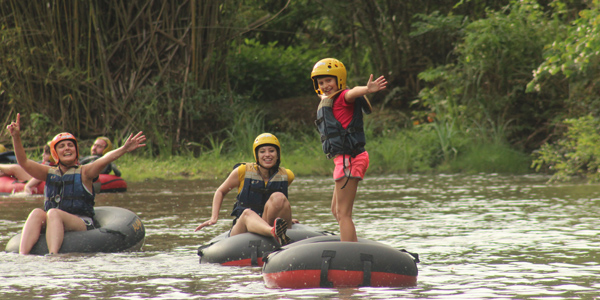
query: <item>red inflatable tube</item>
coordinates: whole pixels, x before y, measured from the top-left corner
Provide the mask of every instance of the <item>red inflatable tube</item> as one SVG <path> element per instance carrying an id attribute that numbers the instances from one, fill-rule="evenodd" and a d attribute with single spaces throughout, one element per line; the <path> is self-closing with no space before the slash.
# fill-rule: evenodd
<path id="1" fill-rule="evenodd" d="M 374 241 L 344 242 L 333 241 L 329 238 L 316 237 L 304 240 L 296 245 L 292 244 L 280 251 L 274 252 L 265 258 L 262 271 L 265 284 L 268 288 L 281 288 L 358 287 L 362 286 L 379 287 L 403 287 L 416 285 L 418 272 L 417 268 L 418 256 Z"/>
<path id="2" fill-rule="evenodd" d="M 120 192 L 127 192 L 127 185 L 126 181 L 122 178 L 118 176 L 107 174 L 100 174 L 98 180 L 94 184 L 94 188 L 98 193 L 98 185 L 100 193 Z M 22 192 L 26 183 L 27 182 L 21 182 L 12 177 L 8 176 L 0 176 L 0 193 L 10 194 L 20 192 Z M 38 186 L 35 194 L 43 194 L 44 190 L 45 182 L 41 182 Z"/>

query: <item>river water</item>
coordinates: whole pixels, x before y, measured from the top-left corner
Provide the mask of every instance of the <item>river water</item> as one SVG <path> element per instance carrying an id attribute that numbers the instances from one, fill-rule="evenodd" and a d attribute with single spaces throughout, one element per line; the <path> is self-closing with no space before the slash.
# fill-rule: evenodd
<path id="1" fill-rule="evenodd" d="M 198 263 L 197 248 L 215 236 L 229 229 L 231 222 L 227 212 L 233 205 L 233 192 L 226 198 L 219 223 L 200 232 L 192 231 L 199 223 L 209 219 L 212 195 L 221 181 L 152 181 L 129 184 L 129 192 L 117 194 L 102 194 L 97 197 L 96 206 L 118 206 L 132 210 L 140 216 L 146 228 L 146 243 L 141 252 L 108 254 L 70 254 L 54 256 L 20 255 L 0 251 L 0 299 L 104 299 L 242 299 L 247 298 L 272 299 L 600 299 L 600 186 L 582 183 L 546 184 L 548 178 L 543 176 L 503 176 L 491 174 L 474 175 L 410 175 L 367 178 L 359 187 L 359 199 L 355 202 L 354 218 L 359 237 L 373 239 L 420 255 L 418 285 L 410 288 L 270 289 L 265 287 L 259 267 L 229 267 Z M 330 178 L 297 178 L 290 190 L 294 214 L 302 223 L 334 232 L 338 230 L 329 208 L 333 183 Z M 0 249 L 4 249 L 9 239 L 20 230 L 30 210 L 43 205 L 42 197 L 2 196 L 0 200 Z"/>

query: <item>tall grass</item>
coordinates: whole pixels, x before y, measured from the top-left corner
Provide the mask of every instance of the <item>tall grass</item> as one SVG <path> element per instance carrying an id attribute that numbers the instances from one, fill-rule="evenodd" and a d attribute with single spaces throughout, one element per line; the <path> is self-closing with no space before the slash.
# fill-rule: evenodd
<path id="1" fill-rule="evenodd" d="M 244 153 L 250 153 L 252 156 L 252 147 L 254 140 L 257 136 L 265 131 L 264 112 L 257 107 L 250 107 L 238 112 L 236 117 L 232 119 L 233 123 L 232 126 L 224 130 L 228 138 L 228 144 L 230 148 L 229 152 L 243 158 Z"/>
<path id="2" fill-rule="evenodd" d="M 514 174 L 525 174 L 534 171 L 529 166 L 531 162 L 531 157 L 527 154 L 516 150 L 512 148 L 506 143 L 474 143 L 464 150 L 464 154 L 459 156 L 455 160 L 451 161 L 446 165 L 440 168 L 439 171 L 446 171 L 454 173 L 491 173 Z"/>
<path id="3" fill-rule="evenodd" d="M 506 143 L 490 143 L 460 134 L 452 135 L 450 143 L 456 146 L 456 155 L 445 156 L 441 149 L 446 145 L 440 142 L 439 133 L 430 126 L 405 129 L 391 130 L 384 135 L 372 137 L 367 136 L 366 148 L 370 156 L 369 176 L 392 174 L 421 173 L 508 173 L 519 174 L 531 172 L 529 155 L 513 149 Z M 234 163 L 254 161 L 252 143 L 256 132 L 263 132 L 258 128 L 251 126 L 232 131 L 237 142 L 213 140 L 213 149 L 207 149 L 198 155 L 191 154 L 154 159 L 143 152 L 122 157 L 117 162 L 127 180 L 141 180 L 149 178 L 180 179 L 190 178 L 199 179 L 223 179 L 230 172 Z M 314 131 L 294 134 L 274 132 L 280 141 L 281 149 L 282 166 L 290 169 L 298 176 L 330 176 L 334 166 L 331 160 L 326 159 L 321 149 L 318 133 Z M 222 149 L 230 147 L 228 151 Z"/>
<path id="4" fill-rule="evenodd" d="M 165 155 L 175 154 L 181 145 L 212 133 L 216 123 L 223 121 L 216 116 L 224 112 L 209 104 L 216 102 L 221 106 L 232 106 L 234 96 L 225 97 L 220 95 L 228 92 L 226 59 L 233 40 L 237 39 L 259 17 L 252 15 L 239 16 L 245 8 L 242 1 L 160 1 L 144 0 L 120 1 L 33 1 L 5 0 L 0 2 L 0 92 L 3 123 L 13 120 L 18 111 L 23 117 L 23 136 L 30 141 L 43 134 L 42 141 L 59 131 L 69 131 L 79 137 L 90 138 L 100 135 L 108 135 L 118 139 L 125 136 L 114 136 L 115 128 L 125 133 L 142 129 L 151 138 L 153 153 Z M 51 121 L 52 127 L 29 127 L 34 114 L 41 115 Z M 162 135 L 169 135 L 169 139 L 162 139 Z M 46 129 L 40 135 L 39 128 Z"/>

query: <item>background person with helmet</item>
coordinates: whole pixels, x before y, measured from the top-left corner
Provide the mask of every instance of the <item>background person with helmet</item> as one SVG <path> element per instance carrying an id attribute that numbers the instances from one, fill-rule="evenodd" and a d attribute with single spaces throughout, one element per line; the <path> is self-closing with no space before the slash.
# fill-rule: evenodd
<path id="1" fill-rule="evenodd" d="M 17 180 L 21 182 L 27 182 L 23 190 L 28 194 L 32 194 L 32 188 L 37 186 L 41 181 L 34 180 L 20 165 L 16 164 L 0 164 L 0 176 L 12 176 Z M 50 154 L 49 141 L 48 144 L 44 146 L 41 164 L 49 165 L 54 162 Z"/>
<path id="2" fill-rule="evenodd" d="M 60 133 L 53 138 L 50 145 L 51 155 L 58 164 L 54 167 L 40 164 L 28 159 L 22 144 L 20 134 L 20 114 L 17 114 L 17 119 L 6 127 L 11 135 L 15 153 L 20 166 L 34 178 L 46 181 L 44 209 L 37 208 L 32 211 L 28 217 L 23 228 L 19 251 L 22 254 L 28 254 L 39 238 L 41 232 L 45 227 L 47 245 L 51 255 L 59 252 L 63 241 L 65 231 L 84 231 L 93 227 L 94 205 L 95 196 L 92 186 L 93 181 L 107 165 L 126 153 L 144 146 L 145 136 L 140 132 L 135 135 L 131 134 L 123 146 L 108 153 L 92 163 L 85 165 L 79 165 L 79 160 L 77 141 L 71 133 Z"/>
<path id="3" fill-rule="evenodd" d="M 80 164 L 84 165 L 94 161 L 101 157 L 113 149 L 113 145 L 111 141 L 108 137 L 101 136 L 96 139 L 93 144 L 91 148 L 91 155 L 85 157 L 80 160 Z M 113 171 L 115 176 L 121 176 L 121 172 L 118 169 L 114 163 L 109 163 L 106 167 L 100 174 L 109 174 Z"/>
<path id="4" fill-rule="evenodd" d="M 231 215 L 235 217 L 229 236 L 250 232 L 266 236 L 273 236 L 281 246 L 290 242 L 286 232 L 292 223 L 292 217 L 291 206 L 288 200 L 288 188 L 294 178 L 293 171 L 280 167 L 281 155 L 281 147 L 277 138 L 269 133 L 263 133 L 256 138 L 253 144 L 255 163 L 245 163 L 235 167 L 228 177 L 216 191 L 213 198 L 212 213 L 210 220 L 204 222 L 195 229 L 195 232 L 207 226 L 213 225 L 217 222 L 224 197 L 231 189 L 238 188 L 237 200 Z"/>
<path id="5" fill-rule="evenodd" d="M 50 147 L 51 141 L 48 141 L 43 150 L 42 160 L 41 164 L 45 165 L 54 166 L 56 165 L 56 163 L 53 157 L 52 158 Z M 24 188 L 23 192 L 27 194 L 32 194 L 37 193 L 37 189 L 38 185 L 43 181 L 35 178 L 31 178 L 24 187 Z"/>
<path id="6" fill-rule="evenodd" d="M 346 89 L 346 69 L 342 62 L 334 58 L 326 58 L 317 62 L 314 66 L 311 75 L 313 86 L 321 101 L 318 107 L 316 124 L 321 137 L 323 151 L 329 158 L 333 158 L 335 166 L 333 174 L 335 185 L 332 199 L 331 210 L 340 227 L 340 241 L 357 241 L 356 230 L 352 218 L 352 211 L 357 191 L 359 181 L 363 179 L 369 164 L 369 156 L 364 147 L 366 143 L 363 125 L 363 112 L 370 113 L 372 109 L 366 95 L 385 89 L 387 84 L 386 80 L 383 75 L 374 80 L 371 73 L 366 86 L 358 86 L 351 89 Z"/>

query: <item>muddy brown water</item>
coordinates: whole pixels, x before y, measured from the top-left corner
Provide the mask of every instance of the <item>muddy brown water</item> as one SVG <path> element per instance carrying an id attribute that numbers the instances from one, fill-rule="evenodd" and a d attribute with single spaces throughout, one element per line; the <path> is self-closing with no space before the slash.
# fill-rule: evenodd
<path id="1" fill-rule="evenodd" d="M 230 194 L 225 201 L 219 222 L 206 230 L 194 232 L 195 226 L 209 218 L 213 192 L 221 181 L 154 181 L 130 183 L 128 192 L 117 194 L 102 194 L 97 197 L 97 206 L 118 206 L 132 210 L 140 216 L 146 228 L 146 242 L 142 251 L 131 253 L 70 254 L 55 256 L 22 255 L 0 252 L 0 298 L 5 299 L 243 299 L 247 298 L 270 299 L 582 299 L 600 299 L 600 234 L 600 186 L 585 183 L 545 184 L 548 178 L 543 176 L 504 176 L 492 174 L 474 175 L 415 175 L 368 177 L 359 187 L 359 199 L 355 202 L 354 218 L 359 236 L 420 254 L 418 285 L 410 288 L 374 288 L 370 287 L 335 289 L 323 288 L 297 290 L 265 288 L 259 267 L 228 267 L 198 263 L 197 247 L 229 228 L 234 195 Z M 330 211 L 332 183 L 329 177 L 297 178 L 290 190 L 294 214 L 302 223 L 334 232 L 338 230 Z M 42 197 L 0 196 L 0 249 L 4 249 L 9 239 L 20 230 L 31 209 L 44 205 Z"/>

